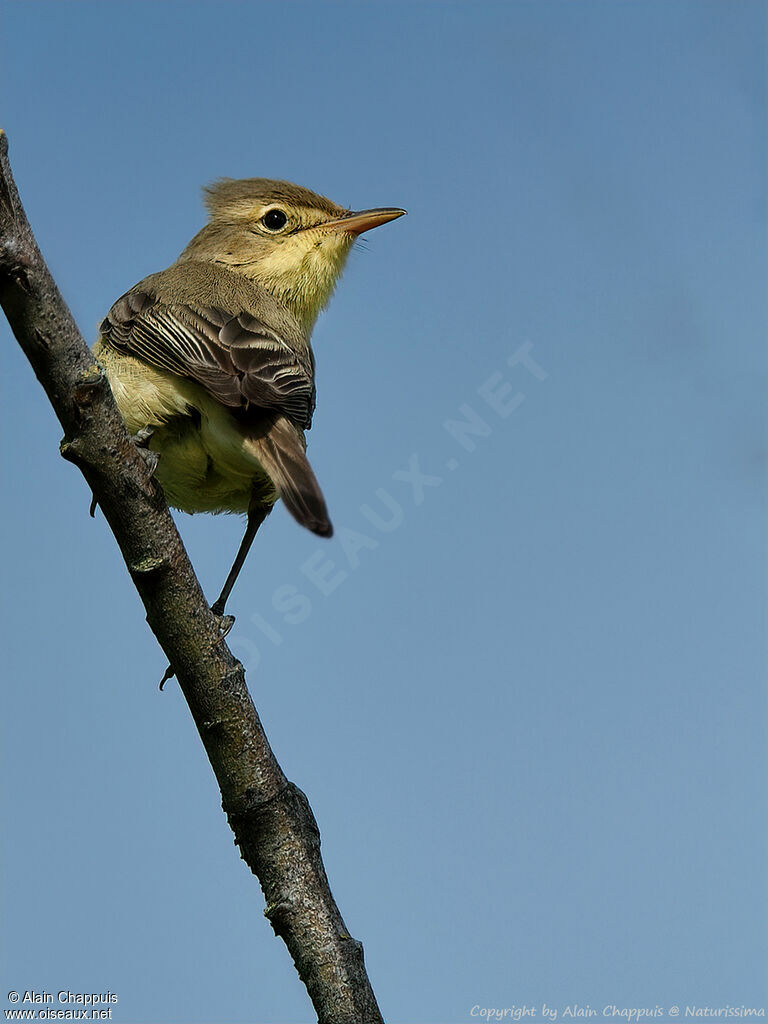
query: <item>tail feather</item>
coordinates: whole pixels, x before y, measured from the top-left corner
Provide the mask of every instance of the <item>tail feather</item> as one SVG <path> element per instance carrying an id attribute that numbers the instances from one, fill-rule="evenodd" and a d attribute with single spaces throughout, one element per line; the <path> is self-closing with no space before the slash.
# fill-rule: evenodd
<path id="1" fill-rule="evenodd" d="M 266 432 L 252 437 L 252 441 L 258 460 L 269 475 L 289 511 L 300 524 L 320 536 L 331 537 L 333 531 L 322 492 L 305 454 L 303 433 L 284 417 L 278 417 Z"/>

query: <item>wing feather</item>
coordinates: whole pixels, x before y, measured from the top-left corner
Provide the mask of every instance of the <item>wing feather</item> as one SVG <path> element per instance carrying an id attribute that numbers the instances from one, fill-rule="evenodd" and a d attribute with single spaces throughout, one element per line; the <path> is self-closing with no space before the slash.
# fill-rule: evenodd
<path id="1" fill-rule="evenodd" d="M 284 417 L 277 417 L 267 432 L 262 431 L 249 437 L 247 443 L 252 446 L 260 462 L 265 468 L 289 511 L 299 523 L 319 536 L 332 537 L 333 531 L 323 494 L 305 454 L 303 434 Z"/>
<path id="2" fill-rule="evenodd" d="M 213 306 L 198 306 L 191 303 L 164 303 L 150 292 L 138 286 L 116 301 L 101 326 L 103 340 L 115 349 L 185 378 L 196 381 L 224 405 L 247 412 L 252 408 L 283 413 L 302 429 L 310 429 L 315 404 L 314 367 L 310 347 L 301 350 L 285 341 L 280 334 L 259 318 L 247 312 L 232 313 Z"/>

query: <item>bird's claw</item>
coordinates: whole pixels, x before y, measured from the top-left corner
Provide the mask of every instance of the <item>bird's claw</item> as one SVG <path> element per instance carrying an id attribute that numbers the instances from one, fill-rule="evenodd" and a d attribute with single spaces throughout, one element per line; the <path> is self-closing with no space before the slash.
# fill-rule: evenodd
<path id="1" fill-rule="evenodd" d="M 167 667 L 159 684 L 160 692 L 164 689 L 164 684 L 175 676 L 175 672 L 170 663 Z"/>
<path id="2" fill-rule="evenodd" d="M 160 456 L 157 452 L 145 447 L 137 446 L 137 450 L 142 457 L 146 465 L 151 478 L 154 475 L 158 465 Z"/>
<path id="3" fill-rule="evenodd" d="M 226 637 L 231 630 L 235 622 L 235 616 L 231 615 L 224 615 L 220 617 L 219 630 L 219 637 L 222 639 Z"/>
<path id="4" fill-rule="evenodd" d="M 160 457 L 158 453 L 149 448 L 149 443 L 155 431 L 155 427 L 146 426 L 130 436 L 139 453 L 144 460 L 149 472 L 150 476 L 154 476 Z"/>

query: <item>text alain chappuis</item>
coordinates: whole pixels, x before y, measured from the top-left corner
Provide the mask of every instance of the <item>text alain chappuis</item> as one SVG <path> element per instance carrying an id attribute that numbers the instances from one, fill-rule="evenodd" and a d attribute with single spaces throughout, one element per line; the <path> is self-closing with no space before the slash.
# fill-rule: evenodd
<path id="1" fill-rule="evenodd" d="M 45 990 L 26 990 L 21 993 L 14 990 L 9 992 L 7 997 L 10 1004 L 19 1005 L 18 1009 L 5 1011 L 5 1019 L 32 1020 L 112 1020 L 112 1009 L 118 1002 L 118 996 L 110 990 L 101 993 L 85 992 L 74 992 L 68 989 L 63 989 L 54 994 Z"/>

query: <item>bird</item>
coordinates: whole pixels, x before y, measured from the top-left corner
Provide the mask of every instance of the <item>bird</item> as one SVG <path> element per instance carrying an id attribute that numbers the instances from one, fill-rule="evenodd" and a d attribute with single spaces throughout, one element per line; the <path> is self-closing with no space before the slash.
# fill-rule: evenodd
<path id="1" fill-rule="evenodd" d="M 391 207 L 352 211 L 288 180 L 222 178 L 202 190 L 210 217 L 169 268 L 145 277 L 115 302 L 101 324 L 94 353 L 105 373 L 126 427 L 150 464 L 170 506 L 189 513 L 246 513 L 245 532 L 222 591 L 210 608 L 221 616 L 258 530 L 279 498 L 300 524 L 321 537 L 331 537 L 333 530 L 323 494 L 306 455 L 306 432 L 311 426 L 316 403 L 315 360 L 309 339 L 318 316 L 328 303 L 358 235 L 406 214 L 404 209 Z"/>

